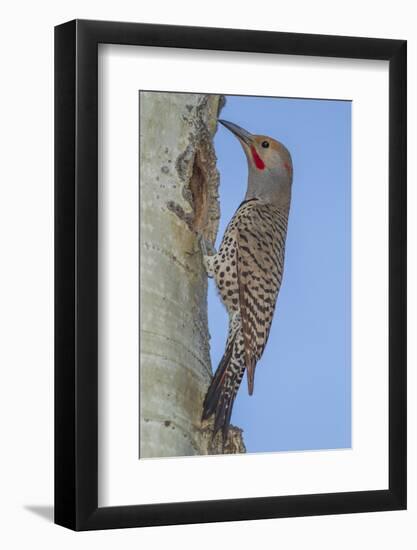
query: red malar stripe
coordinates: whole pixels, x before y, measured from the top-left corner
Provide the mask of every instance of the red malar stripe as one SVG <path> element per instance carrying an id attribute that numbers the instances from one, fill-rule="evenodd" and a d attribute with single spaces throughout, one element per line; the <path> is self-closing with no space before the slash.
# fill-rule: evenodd
<path id="1" fill-rule="evenodd" d="M 263 170 L 265 167 L 265 165 L 263 161 L 259 156 L 254 146 L 251 146 L 251 151 L 255 164 L 258 169 Z"/>

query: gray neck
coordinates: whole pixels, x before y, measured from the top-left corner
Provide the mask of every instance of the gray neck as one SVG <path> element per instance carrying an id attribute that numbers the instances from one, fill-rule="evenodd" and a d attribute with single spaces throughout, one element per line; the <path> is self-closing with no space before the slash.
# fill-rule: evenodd
<path id="1" fill-rule="evenodd" d="M 258 172 L 254 173 L 253 170 L 249 170 L 247 191 L 245 196 L 245 200 L 249 200 L 255 198 L 263 202 L 271 204 L 279 209 L 284 213 L 288 213 L 291 199 L 291 183 L 287 174 L 282 174 L 281 177 L 273 175 L 267 170 L 261 173 Z"/>

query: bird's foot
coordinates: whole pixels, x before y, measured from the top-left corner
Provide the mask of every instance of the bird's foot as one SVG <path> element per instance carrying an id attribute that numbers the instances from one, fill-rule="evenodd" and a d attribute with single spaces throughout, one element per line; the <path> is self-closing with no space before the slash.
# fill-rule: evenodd
<path id="1" fill-rule="evenodd" d="M 203 256 L 212 256 L 216 254 L 217 252 L 212 242 L 205 238 L 203 233 L 199 233 L 197 236 L 201 252 L 202 252 Z"/>
<path id="2" fill-rule="evenodd" d="M 206 239 L 202 233 L 199 233 L 197 237 L 202 255 L 203 264 L 205 268 L 208 277 L 214 277 L 213 262 L 213 256 L 217 253 L 214 246 L 210 241 Z"/>

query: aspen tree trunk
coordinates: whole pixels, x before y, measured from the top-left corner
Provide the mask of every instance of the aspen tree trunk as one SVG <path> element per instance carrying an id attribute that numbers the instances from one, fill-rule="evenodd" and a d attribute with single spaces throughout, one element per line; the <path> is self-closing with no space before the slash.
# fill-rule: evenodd
<path id="1" fill-rule="evenodd" d="M 213 243 L 217 233 L 219 217 L 218 187 L 219 181 L 212 139 L 216 130 L 217 116 L 223 102 L 222 96 L 155 92 L 141 92 L 140 97 L 140 458 L 199 455 L 223 452 L 217 439 L 211 444 L 212 423 L 201 426 L 202 403 L 212 376 L 207 318 L 207 280 L 196 236 L 200 231 Z M 241 430 L 232 427 L 224 452 L 245 452 Z"/>

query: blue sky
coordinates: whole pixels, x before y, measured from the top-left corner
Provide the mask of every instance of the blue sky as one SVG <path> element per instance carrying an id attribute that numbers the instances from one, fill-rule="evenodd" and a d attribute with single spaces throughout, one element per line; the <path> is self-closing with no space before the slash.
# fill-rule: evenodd
<path id="1" fill-rule="evenodd" d="M 244 439 L 248 452 L 261 452 L 341 448 L 351 447 L 351 334 L 350 330 L 351 240 L 351 102 L 342 101 L 228 96 L 220 118 L 234 122 L 253 133 L 266 134 L 284 143 L 291 152 L 294 166 L 294 180 L 286 249 L 285 271 L 267 347 L 256 369 L 254 395 L 248 397 L 246 376 L 243 381 L 234 405 L 232 423 L 244 429 Z M 215 138 L 215 145 L 221 179 L 220 186 L 221 221 L 216 244 L 218 248 L 227 224 L 244 197 L 247 181 L 246 159 L 238 141 L 229 131 L 219 125 Z M 210 280 L 208 297 L 212 363 L 215 370 L 223 354 L 228 322 L 227 314 L 215 290 L 214 282 Z"/>

